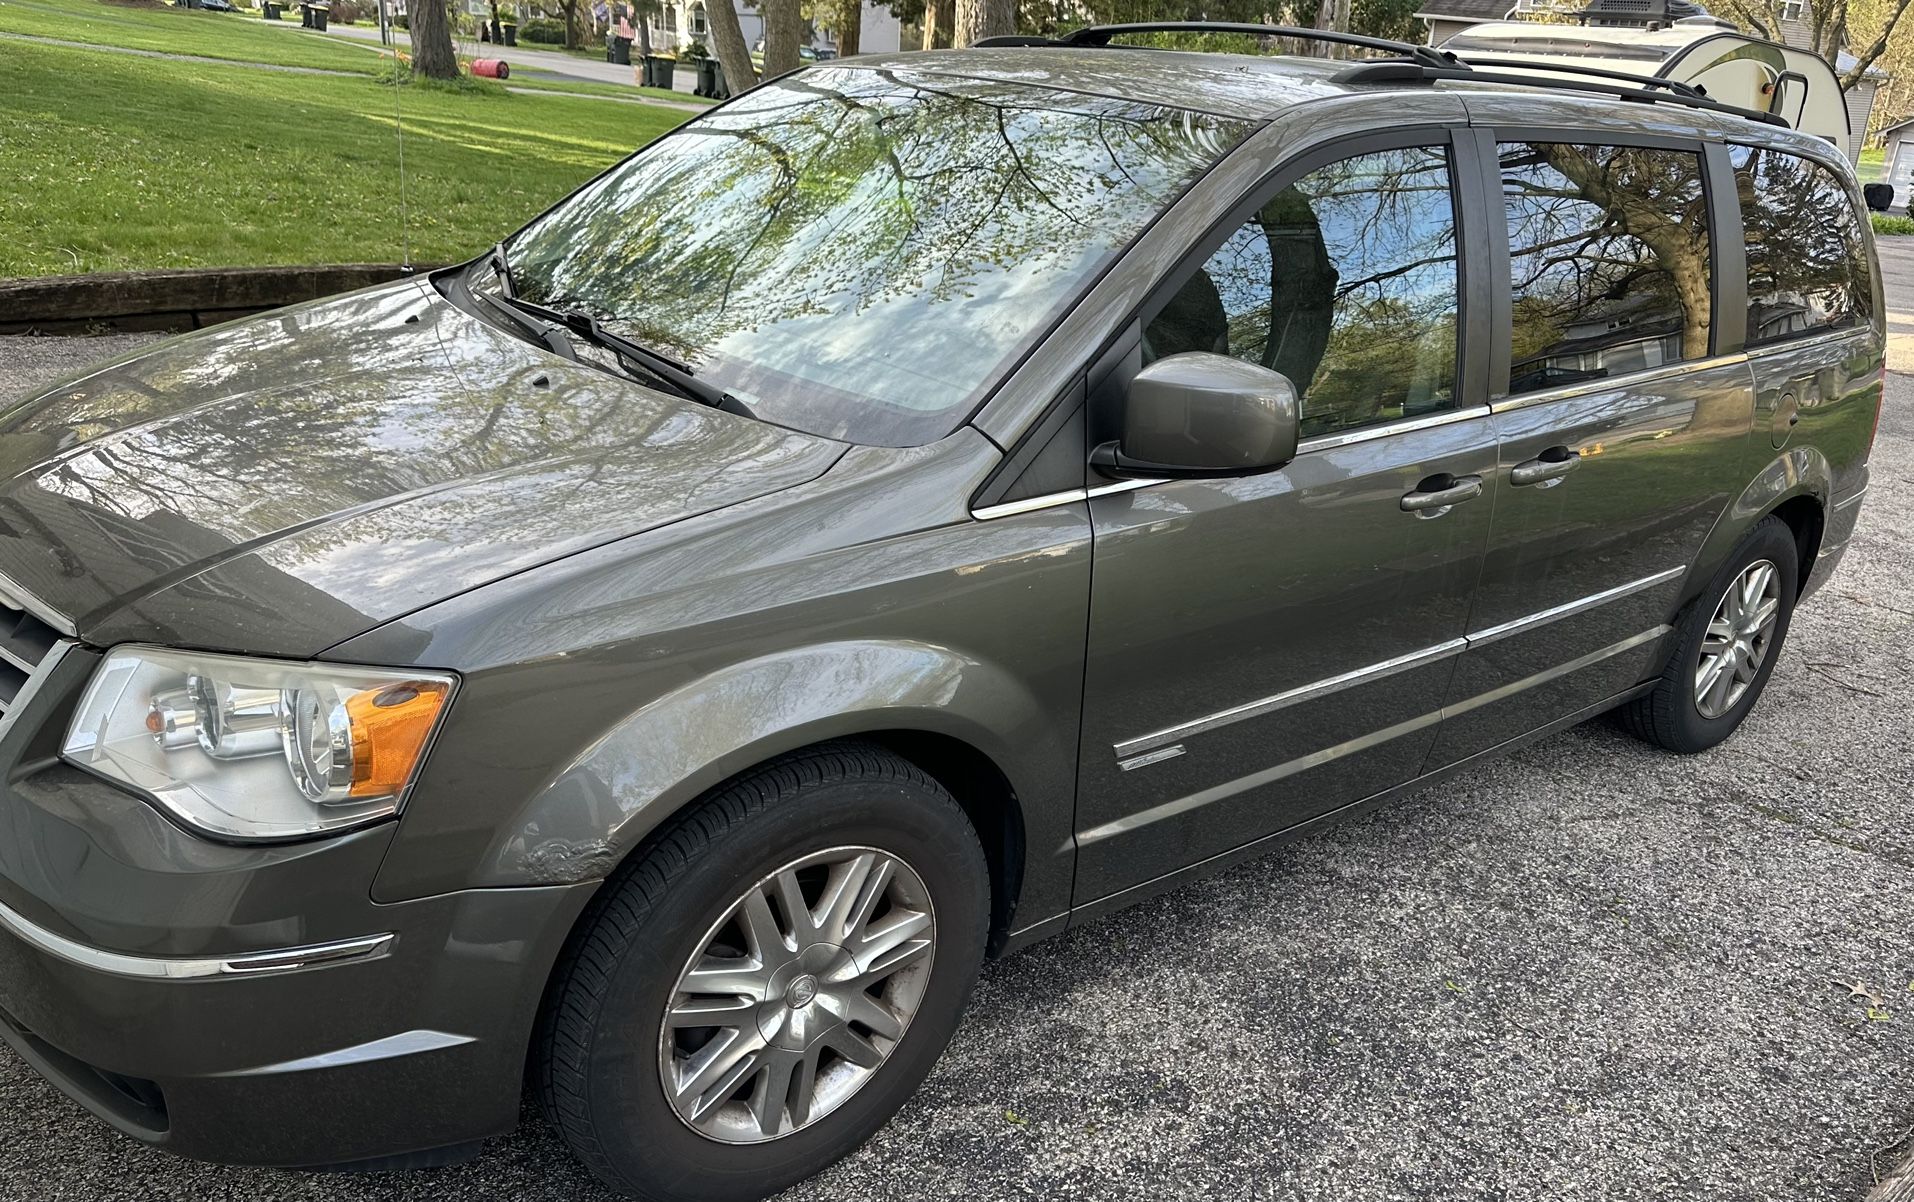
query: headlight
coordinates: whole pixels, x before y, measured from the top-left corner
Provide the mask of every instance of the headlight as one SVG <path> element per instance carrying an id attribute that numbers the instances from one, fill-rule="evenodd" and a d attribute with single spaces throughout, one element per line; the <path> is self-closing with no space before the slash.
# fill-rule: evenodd
<path id="1" fill-rule="evenodd" d="M 446 674 L 286 662 L 132 646 L 114 649 L 99 666 L 76 712 L 62 749 L 66 760 L 146 794 L 185 824 L 215 836 L 241 840 L 294 838 L 356 826 L 397 812 L 452 690 L 454 678 Z"/>

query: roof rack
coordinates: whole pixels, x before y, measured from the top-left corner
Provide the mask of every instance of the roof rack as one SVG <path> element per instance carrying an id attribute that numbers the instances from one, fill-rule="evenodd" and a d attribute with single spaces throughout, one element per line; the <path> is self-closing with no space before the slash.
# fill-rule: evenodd
<path id="1" fill-rule="evenodd" d="M 1265 24 L 1198 21 L 1167 21 L 1087 26 L 1055 38 L 1016 35 L 983 39 L 973 44 L 978 47 L 1106 47 L 1117 36 L 1178 32 L 1241 35 L 1314 41 L 1385 51 L 1431 67 L 1452 67 L 1458 62 L 1455 55 L 1428 46 L 1347 32 Z"/>
<path id="2" fill-rule="evenodd" d="M 976 47 L 1024 47 L 1079 48 L 1107 47 L 1118 36 L 1175 32 L 1242 35 L 1320 42 L 1388 52 L 1394 56 L 1354 63 L 1333 78 L 1342 83 L 1404 83 L 1449 80 L 1579 91 L 1634 101 L 1673 103 L 1787 128 L 1787 122 L 1778 115 L 1712 100 L 1700 87 L 1664 78 L 1568 64 L 1525 60 L 1494 60 L 1477 67 L 1451 51 L 1389 39 L 1338 31 L 1263 24 L 1201 21 L 1166 21 L 1088 26 L 1054 38 L 1018 35 L 982 39 Z M 1496 66 L 1537 73 L 1555 73 L 1569 78 L 1547 78 L 1495 70 Z M 1606 0 L 1610 4 L 1640 4 L 1645 0 Z"/>
<path id="3" fill-rule="evenodd" d="M 1566 89 L 1642 102 L 1677 104 L 1786 128 L 1788 123 L 1776 114 L 1712 100 L 1700 87 L 1664 78 L 1568 64 L 1515 59 L 1486 61 L 1479 68 L 1459 56 L 1453 64 L 1430 65 L 1418 58 L 1384 59 L 1355 64 L 1334 76 L 1339 83 L 1395 83 L 1449 80 L 1513 86 Z M 1571 78 L 1542 78 L 1493 69 L 1500 67 L 1523 71 L 1556 73 Z"/>

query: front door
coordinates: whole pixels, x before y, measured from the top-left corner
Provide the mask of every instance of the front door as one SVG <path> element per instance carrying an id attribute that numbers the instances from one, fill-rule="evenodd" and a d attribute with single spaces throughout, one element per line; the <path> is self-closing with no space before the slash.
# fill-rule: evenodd
<path id="1" fill-rule="evenodd" d="M 1278 176 L 1142 316 L 1140 360 L 1191 350 L 1220 351 L 1283 371 L 1302 393 L 1302 450 L 1286 468 L 1249 478 L 1174 481 L 1091 491 L 1094 559 L 1079 787 L 1077 904 L 1089 904 L 1412 778 L 1430 747 L 1462 636 L 1492 512 L 1495 448 L 1484 388 L 1458 387 L 1458 238 L 1448 131 L 1428 131 L 1308 160 Z"/>

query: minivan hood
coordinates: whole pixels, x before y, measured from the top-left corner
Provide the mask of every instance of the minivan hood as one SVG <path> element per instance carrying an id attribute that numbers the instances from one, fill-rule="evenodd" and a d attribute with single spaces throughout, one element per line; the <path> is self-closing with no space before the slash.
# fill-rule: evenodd
<path id="1" fill-rule="evenodd" d="M 424 281 L 406 281 L 284 310 L 166 342 L 31 397 L 0 414 L 0 572 L 99 644 L 138 639 L 217 649 L 305 656 L 437 600 L 583 549 L 815 479 L 844 451 L 842 444 L 704 407 L 553 356 L 462 312 Z"/>

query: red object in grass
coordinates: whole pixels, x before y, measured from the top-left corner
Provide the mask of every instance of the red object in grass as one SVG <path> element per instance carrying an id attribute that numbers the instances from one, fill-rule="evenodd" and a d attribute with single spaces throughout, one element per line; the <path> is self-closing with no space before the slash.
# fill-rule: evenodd
<path id="1" fill-rule="evenodd" d="M 475 59 L 471 65 L 471 73 L 475 76 L 500 79 L 508 79 L 510 70 L 509 65 L 504 59 Z"/>

